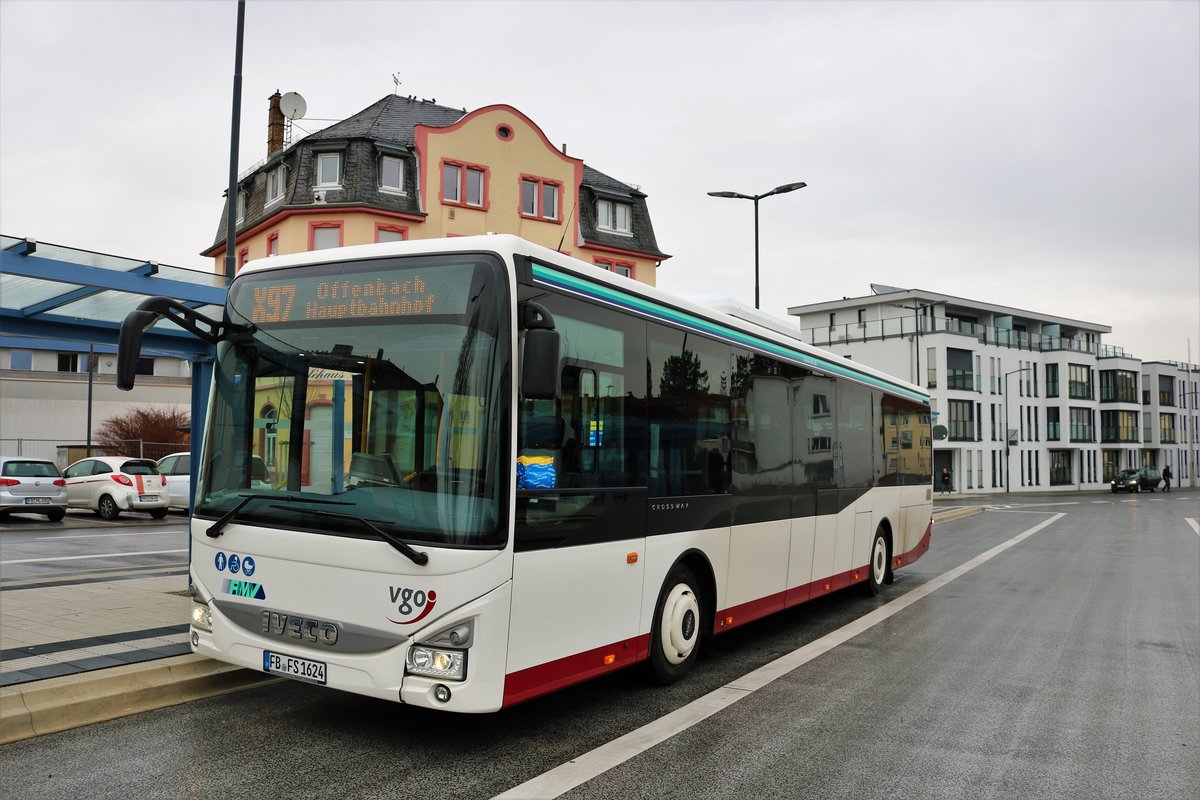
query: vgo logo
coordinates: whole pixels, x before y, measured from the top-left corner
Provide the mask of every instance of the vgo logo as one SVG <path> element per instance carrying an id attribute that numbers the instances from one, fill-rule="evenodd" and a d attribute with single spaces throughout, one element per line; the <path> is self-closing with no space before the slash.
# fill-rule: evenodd
<path id="1" fill-rule="evenodd" d="M 431 613 L 436 603 L 437 596 L 434 590 L 425 591 L 413 588 L 389 586 L 391 603 L 396 605 L 397 612 L 402 617 L 407 617 L 416 613 L 412 618 L 398 620 L 387 617 L 388 621 L 400 625 L 409 625 L 419 622 Z"/>

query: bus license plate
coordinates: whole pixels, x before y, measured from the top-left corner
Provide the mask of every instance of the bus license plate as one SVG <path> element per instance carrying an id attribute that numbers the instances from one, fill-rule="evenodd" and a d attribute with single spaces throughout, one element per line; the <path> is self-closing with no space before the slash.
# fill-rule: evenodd
<path id="1" fill-rule="evenodd" d="M 326 681 L 326 667 L 325 663 L 268 651 L 263 651 L 263 667 L 265 672 L 279 674 L 296 679 L 324 685 Z"/>

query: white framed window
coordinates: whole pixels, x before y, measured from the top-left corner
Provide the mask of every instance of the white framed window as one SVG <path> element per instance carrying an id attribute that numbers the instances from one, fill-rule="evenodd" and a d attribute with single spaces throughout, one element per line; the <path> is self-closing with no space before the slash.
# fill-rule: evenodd
<path id="1" fill-rule="evenodd" d="M 461 167 L 456 164 L 447 163 L 443 165 L 443 178 L 442 182 L 443 186 L 442 197 L 443 201 L 451 203 L 461 203 Z"/>
<path id="2" fill-rule="evenodd" d="M 236 222 L 241 223 L 244 221 L 246 212 L 247 198 L 246 192 L 242 191 L 237 191 L 236 216 Z"/>
<path id="3" fill-rule="evenodd" d="M 521 207 L 520 212 L 522 216 L 546 220 L 555 221 L 559 219 L 560 185 L 556 182 L 534 177 L 521 177 Z"/>
<path id="4" fill-rule="evenodd" d="M 395 193 L 404 194 L 404 169 L 403 158 L 385 155 L 380 157 L 380 186 L 383 191 Z"/>
<path id="5" fill-rule="evenodd" d="M 481 167 L 448 161 L 443 163 L 442 170 L 443 175 L 442 200 L 446 204 L 462 205 L 474 207 L 486 207 L 487 201 L 486 170 Z"/>
<path id="6" fill-rule="evenodd" d="M 310 223 L 310 230 L 311 250 L 317 250 L 342 247 L 342 225 L 338 223 Z"/>
<path id="7" fill-rule="evenodd" d="M 317 178 L 316 187 L 341 187 L 341 153 L 320 153 L 317 157 Z"/>
<path id="8" fill-rule="evenodd" d="M 631 208 L 629 204 L 617 202 L 612 200 L 602 199 L 597 202 L 597 227 L 602 230 L 625 234 L 631 234 Z"/>
<path id="9" fill-rule="evenodd" d="M 277 232 L 268 236 L 267 245 L 267 256 L 275 256 L 279 254 L 279 236 Z"/>
<path id="10" fill-rule="evenodd" d="M 484 190 L 484 174 L 482 170 L 467 167 L 466 170 L 466 205 L 483 206 Z"/>
<path id="11" fill-rule="evenodd" d="M 266 204 L 268 205 L 282 200 L 285 190 L 285 168 L 281 165 L 267 174 L 266 183 Z"/>

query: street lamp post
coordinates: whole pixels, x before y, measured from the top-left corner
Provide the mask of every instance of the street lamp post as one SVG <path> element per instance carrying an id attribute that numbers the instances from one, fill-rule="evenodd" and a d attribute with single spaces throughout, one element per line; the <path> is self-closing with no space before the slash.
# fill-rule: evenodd
<path id="1" fill-rule="evenodd" d="M 754 206 L 754 261 L 755 295 L 755 308 L 760 309 L 759 260 L 759 225 L 758 204 L 760 200 L 773 195 L 788 193 L 807 186 L 806 182 L 796 182 L 779 186 L 763 194 L 750 195 L 729 191 L 708 192 L 707 195 L 715 197 L 753 200 Z"/>
<path id="2" fill-rule="evenodd" d="M 1010 468 L 1011 458 L 1010 454 L 1009 419 L 1008 380 L 1010 375 L 1029 371 L 1030 367 L 1024 367 L 1004 373 L 1004 415 L 1005 425 L 1004 436 L 1005 446 L 1004 450 L 1005 472 L 1005 489 L 1006 493 L 1010 493 Z"/>
<path id="3" fill-rule="evenodd" d="M 933 307 L 932 304 L 921 304 L 910 306 L 899 304 L 890 304 L 892 307 L 913 310 L 914 312 L 914 341 L 915 363 L 915 371 L 913 383 L 919 386 L 921 385 L 920 370 L 920 345 L 921 323 L 920 312 L 926 309 Z"/>

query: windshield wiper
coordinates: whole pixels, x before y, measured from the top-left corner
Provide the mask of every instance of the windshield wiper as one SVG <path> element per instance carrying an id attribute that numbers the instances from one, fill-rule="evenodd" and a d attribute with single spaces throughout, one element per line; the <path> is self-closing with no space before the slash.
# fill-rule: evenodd
<path id="1" fill-rule="evenodd" d="M 381 528 L 368 519 L 360 516 L 335 512 L 317 510 L 312 513 L 316 516 L 350 520 L 358 522 L 377 534 L 385 541 L 416 564 L 422 566 L 428 563 L 429 557 L 427 553 L 416 550 L 399 538 Z"/>
<path id="2" fill-rule="evenodd" d="M 329 500 L 289 496 L 281 496 L 277 494 L 256 493 L 252 494 L 239 495 L 243 498 L 218 519 L 206 531 L 206 535 L 211 538 L 215 538 L 221 535 L 225 526 L 236 516 L 241 509 L 253 500 L 264 498 L 279 500 L 284 499 L 298 502 L 318 504 L 353 505 L 353 503 L 343 501 Z"/>

